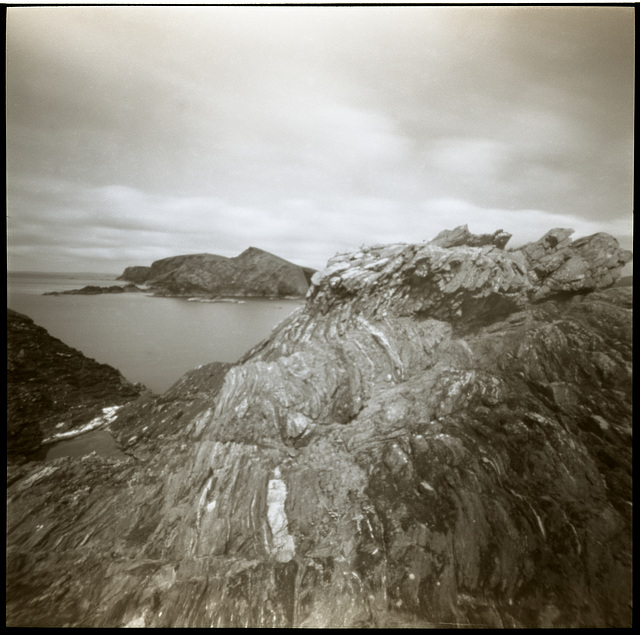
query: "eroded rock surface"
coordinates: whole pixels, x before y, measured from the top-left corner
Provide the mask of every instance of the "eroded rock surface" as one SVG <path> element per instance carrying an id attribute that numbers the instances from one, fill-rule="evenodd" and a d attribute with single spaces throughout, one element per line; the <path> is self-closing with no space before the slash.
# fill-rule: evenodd
<path id="1" fill-rule="evenodd" d="M 427 316 L 454 322 L 477 322 L 486 318 L 491 320 L 534 302 L 563 293 L 586 292 L 610 286 L 619 279 L 622 267 L 632 258 L 631 252 L 620 249 L 616 239 L 602 232 L 571 243 L 572 229 L 553 229 L 538 241 L 513 251 L 503 249 L 510 235 L 500 230 L 491 235 L 472 236 L 464 226 L 454 230 L 443 232 L 430 243 L 385 245 L 358 252 L 338 255 L 331 259 L 324 270 L 315 274 L 309 296 L 322 313 L 339 304 L 350 310 L 369 312 L 381 316 L 390 310 L 397 314 L 412 316 Z"/>
<path id="2" fill-rule="evenodd" d="M 567 230 L 553 230 L 536 243 L 506 252 L 504 232 L 473 238 L 461 227 L 429 244 L 375 247 L 336 257 L 313 280 L 306 304 L 235 365 L 212 364 L 192 371 L 160 398 L 145 397 L 121 409 L 111 428 L 128 459 L 90 458 L 16 467 L 9 473 L 7 624 L 24 626 L 418 627 L 479 626 L 631 626 L 632 475 L 631 456 L 632 287 L 611 287 L 630 255 L 603 233 L 571 243 Z"/>

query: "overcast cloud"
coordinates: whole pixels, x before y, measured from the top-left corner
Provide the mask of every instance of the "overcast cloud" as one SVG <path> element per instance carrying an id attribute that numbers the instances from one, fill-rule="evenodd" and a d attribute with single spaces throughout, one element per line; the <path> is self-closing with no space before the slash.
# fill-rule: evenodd
<path id="1" fill-rule="evenodd" d="M 321 268 L 334 253 L 373 243 L 414 242 L 432 238 L 443 229 L 466 223 L 475 233 L 503 229 L 514 234 L 510 247 L 538 238 L 550 227 L 574 227 L 577 236 L 606 230 L 631 249 L 633 165 L 634 13 L 631 7 L 92 7 L 9 7 L 7 18 L 8 257 L 10 270 L 92 271 L 112 272 L 176 254 L 205 252 L 234 256 L 252 244 L 302 265 Z"/>

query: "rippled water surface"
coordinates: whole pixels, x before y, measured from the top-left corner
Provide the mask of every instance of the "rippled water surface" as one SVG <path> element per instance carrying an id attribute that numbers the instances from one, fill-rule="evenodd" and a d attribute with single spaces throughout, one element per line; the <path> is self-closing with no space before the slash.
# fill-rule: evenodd
<path id="1" fill-rule="evenodd" d="M 10 273 L 8 277 L 8 307 L 27 315 L 51 334 L 90 357 L 119 369 L 129 381 L 141 382 L 155 392 L 163 392 L 189 370 L 200 365 L 216 361 L 233 362 L 267 336 L 278 323 L 302 305 L 302 301 L 280 300 L 248 300 L 242 303 L 228 302 L 198 302 L 174 298 L 154 298 L 141 293 L 106 294 L 91 296 L 76 295 L 44 296 L 43 292 L 81 288 L 87 285 L 108 286 L 122 283 L 115 280 L 116 275 Z"/>

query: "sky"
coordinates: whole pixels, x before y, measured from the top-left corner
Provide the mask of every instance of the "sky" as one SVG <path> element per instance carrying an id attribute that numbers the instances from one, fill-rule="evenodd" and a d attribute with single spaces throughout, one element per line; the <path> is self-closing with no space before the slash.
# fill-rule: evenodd
<path id="1" fill-rule="evenodd" d="M 232 257 L 253 245 L 304 266 L 322 269 L 333 255 L 369 244 L 427 241 L 444 229 L 466 224 L 474 234 L 502 229 L 513 234 L 509 248 L 537 239 L 554 226 L 575 228 L 574 238 L 602 231 L 613 234 L 625 249 L 632 248 L 634 72 L 634 8 L 585 6 L 566 7 L 380 6 L 319 7 L 159 6 L 8 7 L 6 45 L 8 268 L 13 271 L 121 272 L 124 268 L 179 254 L 207 252 Z"/>

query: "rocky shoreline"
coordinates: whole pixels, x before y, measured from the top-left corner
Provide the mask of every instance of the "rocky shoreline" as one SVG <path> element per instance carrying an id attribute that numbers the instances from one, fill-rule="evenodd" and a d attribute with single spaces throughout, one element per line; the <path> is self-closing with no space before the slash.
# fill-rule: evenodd
<path id="1" fill-rule="evenodd" d="M 475 236 L 462 227 L 441 234 L 429 243 L 380 245 L 337 256 L 312 278 L 305 305 L 235 364 L 210 364 L 189 372 L 162 396 L 142 395 L 121 405 L 109 426 L 125 458 L 91 457 L 9 465 L 7 544 L 7 626 L 172 627 L 631 627 L 632 617 L 632 286 L 618 286 L 621 269 L 632 257 L 604 233 L 571 241 L 571 230 L 557 229 L 518 250 L 508 250 L 506 232 Z"/>
<path id="2" fill-rule="evenodd" d="M 8 349 L 7 370 L 7 461 L 23 462 L 44 445 L 54 441 L 63 434 L 74 433 L 102 415 L 104 408 L 120 406 L 148 392 L 144 386 L 128 382 L 118 370 L 89 358 L 50 335 L 45 329 L 37 325 L 26 315 L 7 309 L 7 345 Z"/>
<path id="3" fill-rule="evenodd" d="M 90 285 L 79 289 L 46 292 L 42 295 L 58 296 L 63 295 L 90 295 L 130 293 L 144 293 L 151 297 L 166 298 L 174 298 L 197 302 L 217 302 L 242 303 L 253 300 L 266 301 L 300 301 L 301 297 L 297 295 L 270 295 L 242 294 L 226 295 L 208 294 L 192 295 L 188 293 L 182 294 L 161 290 L 152 291 L 148 288 L 142 288 L 132 284 L 125 285 L 99 286 Z"/>
<path id="4" fill-rule="evenodd" d="M 138 293 L 147 291 L 133 284 L 127 284 L 125 285 L 118 285 L 104 286 L 90 285 L 77 289 L 62 291 L 45 292 L 43 295 L 51 295 L 55 296 L 62 295 L 91 295 L 108 294 L 131 293 Z"/>

